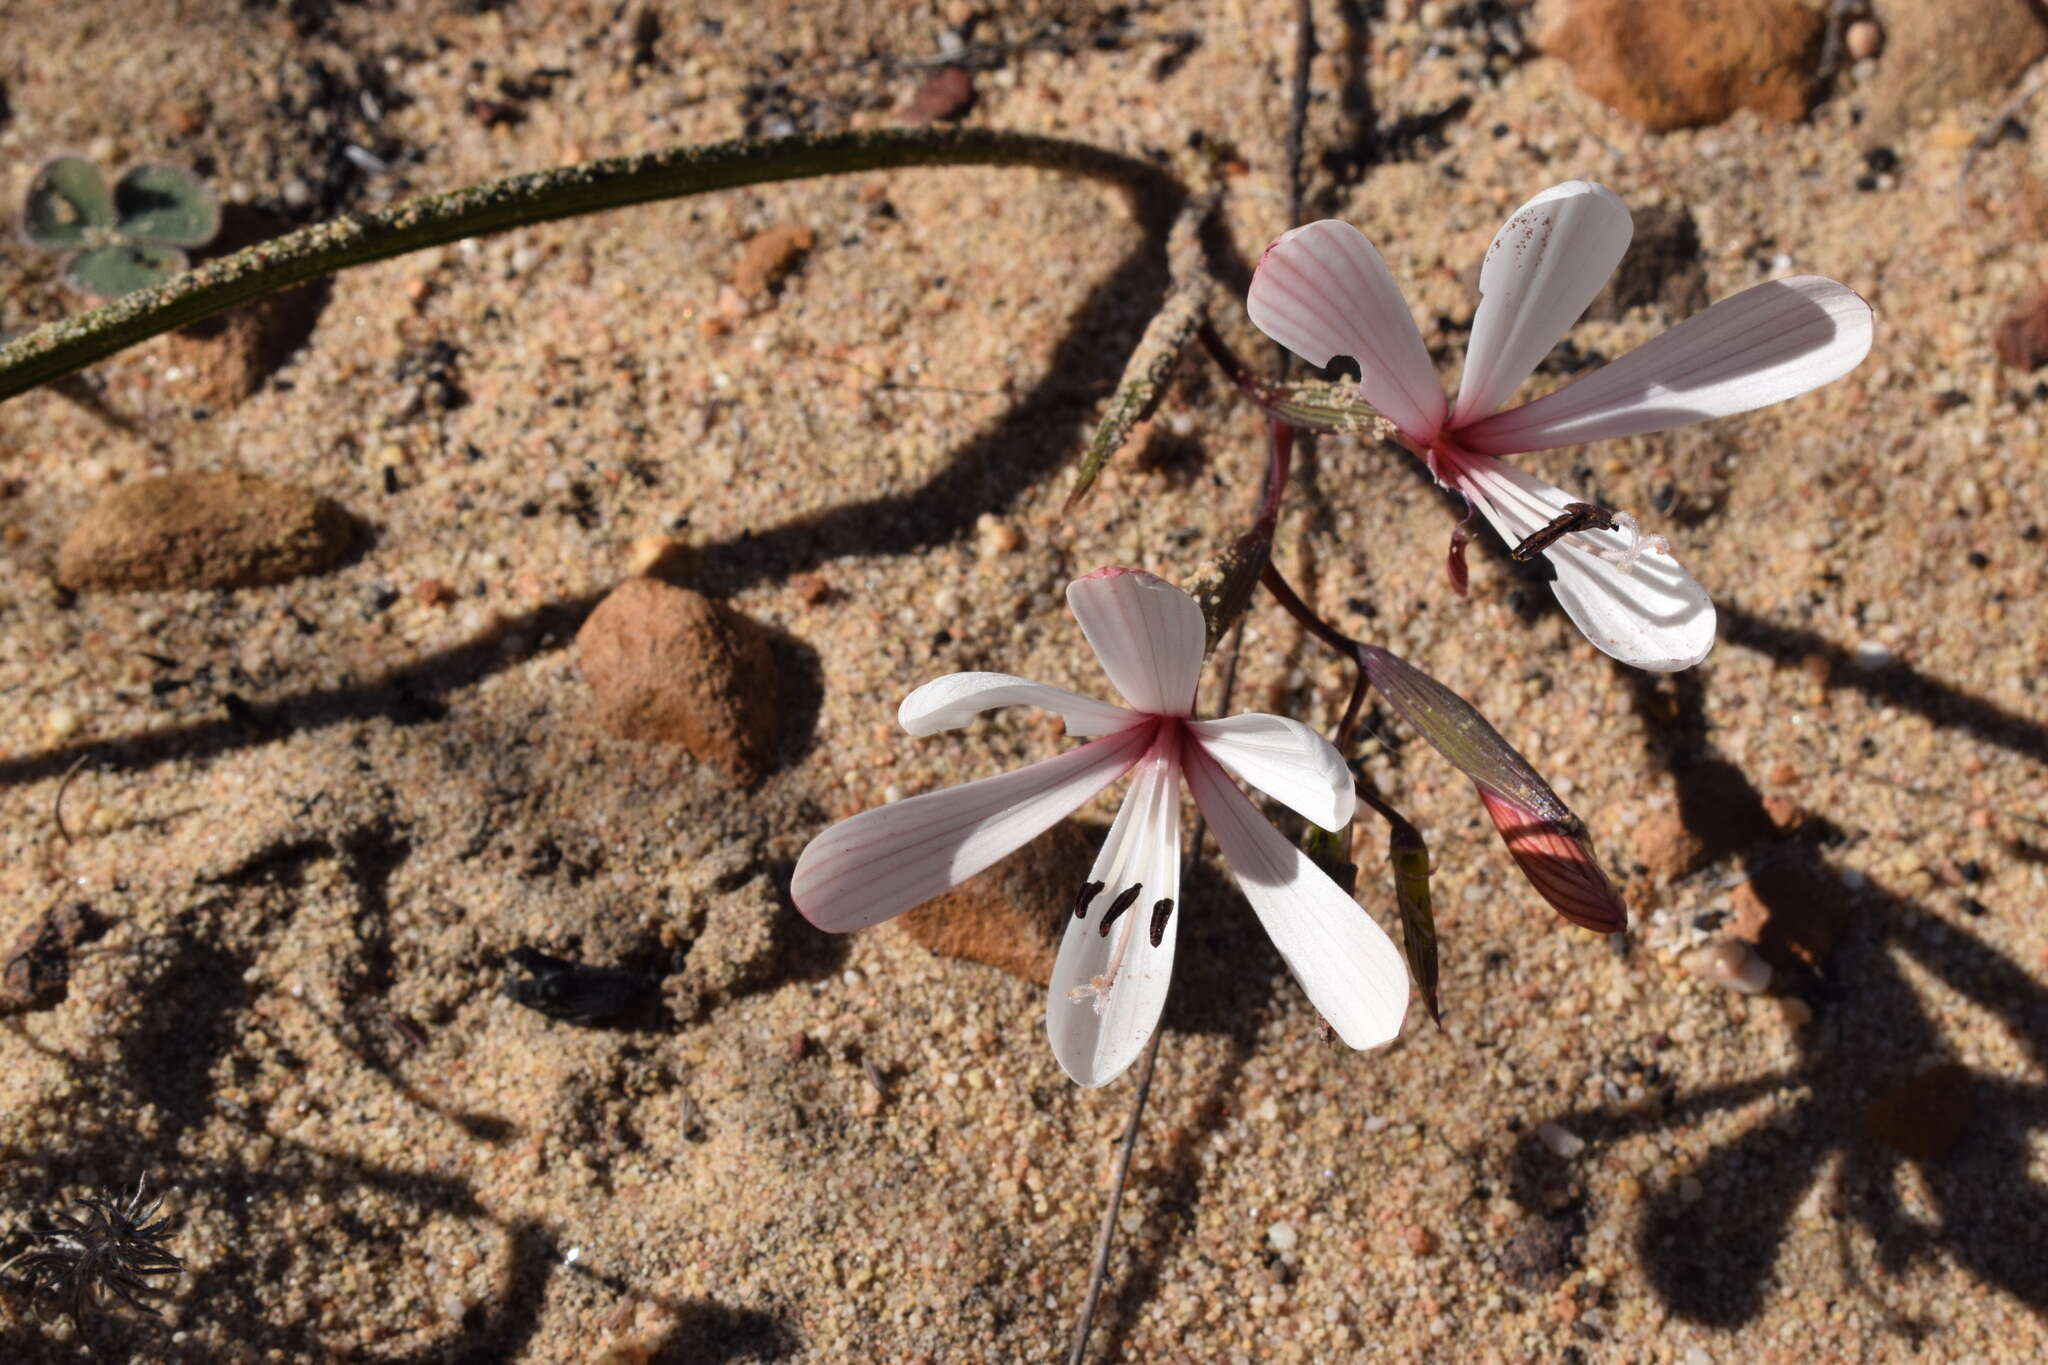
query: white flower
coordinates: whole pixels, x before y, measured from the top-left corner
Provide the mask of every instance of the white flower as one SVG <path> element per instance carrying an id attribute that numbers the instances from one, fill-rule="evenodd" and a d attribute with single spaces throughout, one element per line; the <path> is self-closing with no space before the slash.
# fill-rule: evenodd
<path id="1" fill-rule="evenodd" d="M 1869 353 L 1873 313 L 1861 296 L 1829 279 L 1799 276 L 1768 282 L 1723 300 L 1619 359 L 1542 398 L 1502 412 L 1502 407 L 1599 291 L 1631 241 L 1632 218 L 1614 193 L 1595 183 L 1573 180 L 1540 193 L 1511 216 L 1488 248 L 1458 401 L 1448 408 L 1416 325 L 1380 254 L 1355 227 L 1328 219 L 1293 229 L 1268 246 L 1250 288 L 1247 311 L 1261 330 L 1317 367 L 1345 354 L 1360 365 L 1362 397 L 1398 427 L 1402 443 L 1426 461 L 1439 483 L 1460 491 L 1514 547 L 1566 516 L 1574 497 L 1495 457 L 1644 433 L 1756 409 L 1801 394 L 1846 374 Z M 1704 590 L 1670 555 L 1662 537 L 1642 535 L 1627 514 L 1615 514 L 1610 529 L 1572 530 L 1543 552 L 1556 572 L 1552 589 L 1570 617 L 1597 647 L 1629 665 L 1675 672 L 1701 661 L 1713 646 L 1716 613 Z"/>
<path id="2" fill-rule="evenodd" d="M 1369 914 L 1265 821 L 1225 775 L 1227 771 L 1326 829 L 1340 829 L 1352 818 L 1356 797 L 1351 775 L 1336 750 L 1306 725 L 1257 713 L 1199 722 L 1191 717 L 1204 650 L 1204 617 L 1191 597 L 1152 574 L 1110 567 L 1070 583 L 1067 600 L 1105 672 L 1129 709 L 1005 674 L 965 673 L 943 676 L 909 694 L 899 709 L 900 724 L 919 737 L 964 726 L 982 711 L 1021 703 L 1060 714 L 1068 733 L 1092 741 L 1023 769 L 861 813 L 822 832 L 801 854 L 790 887 L 798 910 L 821 929 L 840 933 L 880 923 L 972 877 L 1077 809 L 1128 770 L 1137 772 L 1083 888 L 1048 888 L 1048 912 L 1072 906 L 1052 978 L 1047 1027 L 1054 1053 L 1066 1073 L 1083 1086 L 1105 1085 L 1136 1059 L 1156 1026 L 1166 997 L 1176 941 L 1180 870 L 1180 783 L 1185 779 L 1246 898 L 1312 1003 L 1352 1048 L 1376 1047 L 1398 1036 L 1409 983 L 1404 960 Z"/>

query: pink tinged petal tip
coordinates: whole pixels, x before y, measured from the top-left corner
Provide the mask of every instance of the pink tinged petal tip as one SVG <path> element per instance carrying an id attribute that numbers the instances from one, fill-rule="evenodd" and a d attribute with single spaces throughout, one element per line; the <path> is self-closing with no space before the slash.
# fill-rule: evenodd
<path id="1" fill-rule="evenodd" d="M 1062 1071 L 1083 1087 L 1107 1085 L 1135 1061 L 1157 1026 L 1168 993 L 1180 919 L 1180 773 L 1175 736 L 1145 755 L 1088 877 L 1078 915 L 1069 917 L 1052 975 L 1046 1021 L 1049 1042 Z"/>
<path id="2" fill-rule="evenodd" d="M 1654 539 L 1632 528 L 1632 522 L 1612 531 L 1590 530 L 1570 533 L 1543 552 L 1554 573 L 1551 587 L 1562 608 L 1592 644 L 1621 662 L 1650 671 L 1675 672 L 1700 663 L 1713 648 L 1718 616 L 1704 588 Z M 1460 486 L 1512 548 L 1562 514 L 1575 497 L 1501 461 L 1468 455 L 1462 463 Z"/>
<path id="3" fill-rule="evenodd" d="M 1758 285 L 1714 305 L 1604 367 L 1543 398 L 1461 428 L 1457 439 L 1472 451 L 1500 455 L 1633 435 L 1749 411 L 1800 395 L 1846 374 L 1868 355 L 1874 334 L 1874 314 L 1866 301 L 1843 285 L 1817 276 L 1798 276 Z"/>
<path id="4" fill-rule="evenodd" d="M 1543 817 L 1482 787 L 1476 788 L 1508 851 L 1533 887 L 1561 916 L 1575 925 L 1600 933 L 1619 933 L 1627 927 L 1627 906 L 1604 873 L 1575 817 L 1562 820 Z"/>
<path id="5" fill-rule="evenodd" d="M 901 727 L 914 736 L 925 736 L 962 727 L 987 710 L 1019 705 L 1033 706 L 1060 715 L 1067 733 L 1080 738 L 1108 734 L 1141 722 L 1142 718 L 1126 709 L 1057 687 L 999 673 L 972 672 L 946 675 L 916 689 L 900 704 L 898 718 Z"/>
<path id="6" fill-rule="evenodd" d="M 1409 436 L 1427 441 L 1443 427 L 1446 406 L 1435 369 L 1406 302 L 1379 252 L 1360 231 L 1341 220 L 1326 219 L 1293 229 L 1269 245 L 1255 273 L 1247 301 L 1250 319 L 1268 336 L 1317 367 L 1326 367 L 1334 356 L 1349 356 L 1359 363 L 1363 398 Z"/>
<path id="7" fill-rule="evenodd" d="M 1101 570 L 1069 583 L 1067 601 L 1110 681 L 1135 711 L 1154 715 L 1185 716 L 1191 713 L 1204 654 L 1206 627 L 1200 608 L 1187 593 L 1153 575 L 1136 569 Z"/>
<path id="8" fill-rule="evenodd" d="M 825 830 L 802 851 L 792 878 L 791 896 L 799 911 L 817 927 L 833 933 L 867 928 L 911 908 L 977 874 L 1073 812 L 1128 769 L 1142 754 L 1154 727 L 1137 726 L 1012 772 L 862 812 Z"/>
<path id="9" fill-rule="evenodd" d="M 1401 954 L 1369 914 L 1261 817 L 1218 765 L 1195 745 L 1184 758 L 1187 780 L 1236 881 L 1304 992 L 1347 1045 L 1362 1049 L 1389 1043 L 1399 1034 L 1408 1001 L 1409 974 Z"/>
<path id="10" fill-rule="evenodd" d="M 1480 302 L 1474 317 L 1463 377 L 1449 425 L 1454 429 L 1497 412 L 1576 321 L 1612 274 L 1632 239 L 1632 219 L 1619 198 L 1601 184 L 1572 180 L 1543 191 L 1513 214 L 1490 244 L 1480 273 Z"/>
<path id="11" fill-rule="evenodd" d="M 1196 744 L 1234 776 L 1325 829 L 1335 831 L 1347 824 L 1356 812 L 1356 783 L 1338 751 L 1318 733 L 1298 721 L 1270 715 L 1245 714 L 1192 723 L 1187 727 Z"/>

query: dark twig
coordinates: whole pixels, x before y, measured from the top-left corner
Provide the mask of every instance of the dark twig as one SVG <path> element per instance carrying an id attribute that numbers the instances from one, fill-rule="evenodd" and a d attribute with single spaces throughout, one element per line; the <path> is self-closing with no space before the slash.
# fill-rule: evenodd
<path id="1" fill-rule="evenodd" d="M 63 801 L 70 785 L 78 773 L 88 762 L 90 754 L 81 754 L 66 771 L 55 794 L 53 802 L 53 820 L 67 847 L 75 842 L 65 823 L 63 815 Z"/>

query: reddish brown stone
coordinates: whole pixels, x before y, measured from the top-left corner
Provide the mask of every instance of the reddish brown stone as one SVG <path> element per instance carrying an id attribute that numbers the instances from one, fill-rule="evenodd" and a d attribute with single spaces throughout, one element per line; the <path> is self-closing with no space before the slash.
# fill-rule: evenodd
<path id="1" fill-rule="evenodd" d="M 2000 361 L 2009 368 L 2030 372 L 2048 363 L 2048 290 L 2035 295 L 2026 305 L 1999 323 L 1993 331 L 1993 347 Z"/>
<path id="2" fill-rule="evenodd" d="M 740 295 L 757 298 L 781 283 L 813 246 L 815 236 L 809 228 L 782 226 L 765 230 L 749 238 L 735 271 L 734 284 Z"/>
<path id="3" fill-rule="evenodd" d="M 57 581 L 72 589 L 150 589 L 237 588 L 271 584 L 322 571 L 341 559 L 354 541 L 354 527 L 347 514 L 329 500 L 292 486 L 233 471 L 145 478 L 113 490 L 92 507 L 64 541 L 58 557 Z"/>
<path id="4" fill-rule="evenodd" d="M 1872 1103 L 1865 1113 L 1865 1130 L 1872 1137 L 1915 1161 L 1928 1162 L 1940 1159 L 1955 1145 L 1972 1113 L 1974 1097 L 1968 1069 L 1955 1063 L 1942 1063 L 1905 1080 Z"/>
<path id="5" fill-rule="evenodd" d="M 696 592 L 648 578 L 630 578 L 605 597 L 577 634 L 578 661 L 591 688 L 598 723 L 609 733 L 627 740 L 681 744 L 696 759 L 716 766 L 736 781 L 750 784 L 765 773 L 772 757 L 777 679 L 765 636 L 752 623 Z"/>
<path id="6" fill-rule="evenodd" d="M 1820 8 L 1800 0 L 1665 0 L 1651 5 L 1639 0 L 1567 0 L 1537 39 L 1539 47 L 1566 62 L 1583 90 L 1632 120 L 1658 131 L 1719 123 L 1743 108 L 1786 121 L 1804 117 L 1811 87 L 1811 67 L 1824 18 Z"/>
<path id="7" fill-rule="evenodd" d="M 1933 120 L 1948 109 L 1980 100 L 1994 103 L 2029 66 L 2048 51 L 2048 30 L 2032 0 L 1880 0 L 1877 11 L 1884 28 L 1884 50 L 1873 79 L 1855 100 L 1867 113 L 1860 131 L 1864 145 L 1883 145 L 1907 128 Z"/>
<path id="8" fill-rule="evenodd" d="M 1815 864 L 1795 859 L 1759 861 L 1749 880 L 1736 887 L 1731 896 L 1732 920 L 1729 933 L 1754 945 L 1760 954 L 1778 970 L 1819 969 L 1848 921 L 1849 903 L 1845 890 L 1829 875 Z"/>
<path id="9" fill-rule="evenodd" d="M 1638 822 L 1631 835 L 1636 858 L 1657 882 L 1667 883 L 1686 875 L 1701 865 L 1707 854 L 1707 842 L 1687 827 L 1677 810 L 1664 810 L 1651 813 Z"/>
<path id="10" fill-rule="evenodd" d="M 939 69 L 928 76 L 901 111 L 903 121 L 914 123 L 954 120 L 964 116 L 974 104 L 975 92 L 971 73 L 962 68 L 949 66 Z"/>
<path id="11" fill-rule="evenodd" d="M 934 953 L 984 963 L 1041 985 L 1049 983 L 1058 944 L 1065 929 L 1066 916 L 1093 860 L 1095 839 L 1075 822 L 1065 822 L 1027 847 L 952 890 L 903 915 L 899 921 L 910 937 Z"/>

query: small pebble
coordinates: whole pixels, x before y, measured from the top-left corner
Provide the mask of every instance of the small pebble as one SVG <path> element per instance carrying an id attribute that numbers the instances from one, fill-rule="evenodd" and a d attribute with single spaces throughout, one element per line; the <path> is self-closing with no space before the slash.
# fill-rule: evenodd
<path id="1" fill-rule="evenodd" d="M 1572 1160 L 1583 1151 L 1586 1145 L 1584 1140 L 1554 1122 L 1546 1122 L 1537 1126 L 1536 1135 L 1549 1151 L 1561 1159 Z"/>
<path id="2" fill-rule="evenodd" d="M 1883 46 L 1883 31 L 1875 21 L 1863 19 L 1850 23 L 1844 35 L 1846 51 L 1852 60 L 1860 61 L 1875 57 Z"/>
<path id="3" fill-rule="evenodd" d="M 1684 963 L 1688 970 L 1712 983 L 1743 994 L 1759 994 L 1768 988 L 1772 975 L 1772 967 L 1746 943 L 1738 939 L 1724 937 L 1687 954 Z"/>
<path id="4" fill-rule="evenodd" d="M 1877 641 L 1866 640 L 1858 643 L 1853 652 L 1853 662 L 1859 669 L 1874 670 L 1882 668 L 1892 662 L 1894 655 L 1888 647 Z"/>
<path id="5" fill-rule="evenodd" d="M 1273 1223 L 1267 1230 L 1267 1241 L 1277 1251 L 1284 1254 L 1294 1251 L 1298 1243 L 1298 1234 L 1290 1223 L 1282 1221 Z"/>

